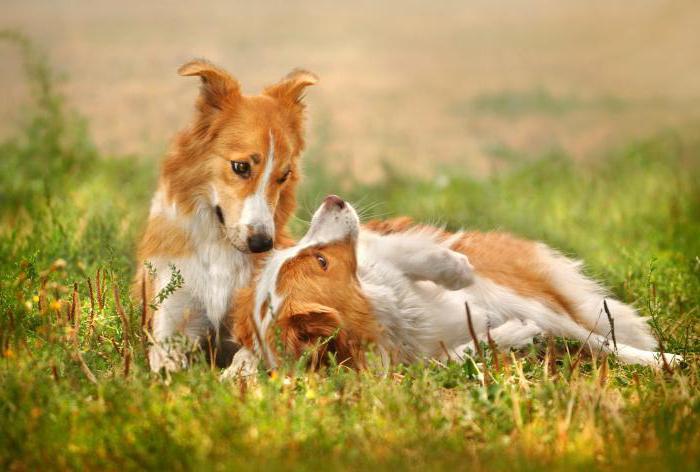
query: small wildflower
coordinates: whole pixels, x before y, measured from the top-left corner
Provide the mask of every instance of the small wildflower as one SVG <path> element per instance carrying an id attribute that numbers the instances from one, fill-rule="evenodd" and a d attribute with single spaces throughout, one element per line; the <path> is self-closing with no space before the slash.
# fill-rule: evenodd
<path id="1" fill-rule="evenodd" d="M 39 301 L 39 296 L 37 295 L 33 295 L 32 300 L 34 303 L 38 303 Z"/>
<path id="2" fill-rule="evenodd" d="M 59 300 L 55 300 L 50 303 L 50 308 L 55 311 L 59 311 L 61 307 L 61 304 Z"/>
<path id="3" fill-rule="evenodd" d="M 28 301 L 25 301 L 24 305 L 27 311 L 31 311 L 33 307 L 33 305 L 31 301 L 27 300 Z"/>
<path id="4" fill-rule="evenodd" d="M 51 267 L 51 270 L 58 270 L 63 269 L 65 268 L 67 264 L 65 260 L 61 258 L 60 258 L 53 262 L 53 263 Z"/>
<path id="5" fill-rule="evenodd" d="M 308 389 L 306 392 L 305 397 L 306 399 L 311 400 L 315 399 L 316 398 L 316 394 L 314 390 L 312 389 Z"/>
<path id="6" fill-rule="evenodd" d="M 252 427 L 248 430 L 247 434 L 250 439 L 254 440 L 258 438 L 259 434 L 258 428 Z"/>

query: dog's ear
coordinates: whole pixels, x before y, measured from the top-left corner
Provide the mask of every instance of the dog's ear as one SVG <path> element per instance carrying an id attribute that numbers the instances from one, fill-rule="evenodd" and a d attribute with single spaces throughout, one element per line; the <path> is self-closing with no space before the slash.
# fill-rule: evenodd
<path id="1" fill-rule="evenodd" d="M 291 310 L 292 314 L 289 318 L 289 326 L 295 329 L 297 334 L 319 337 L 326 337 L 331 336 L 340 326 L 341 322 L 339 312 L 331 307 L 316 303 L 301 303 L 292 305 Z"/>
<path id="2" fill-rule="evenodd" d="M 361 368 L 365 365 L 364 356 L 364 348 L 368 339 L 359 339 L 354 332 L 342 322 L 342 315 L 336 309 L 316 303 L 294 303 L 287 307 L 288 316 L 281 316 L 278 321 L 283 343 L 287 353 L 297 358 L 306 350 L 317 347 L 312 353 L 310 361 L 312 368 L 317 368 L 323 363 L 328 352 L 332 352 L 337 362 L 350 368 Z"/>
<path id="3" fill-rule="evenodd" d="M 311 347 L 317 342 L 334 335 L 341 325 L 341 320 L 338 311 L 330 307 L 315 303 L 296 303 L 288 308 L 289 315 L 280 317 L 279 322 L 283 342 L 288 353 L 297 357 L 303 353 L 305 349 Z"/>
<path id="4" fill-rule="evenodd" d="M 241 98 L 240 86 L 238 82 L 224 70 L 203 59 L 195 59 L 183 65 L 178 69 L 178 73 L 183 76 L 199 76 L 201 79 L 200 97 L 198 103 L 198 107 L 201 112 L 206 113 L 222 109 L 227 105 L 235 105 L 236 101 Z"/>
<path id="5" fill-rule="evenodd" d="M 277 84 L 267 87 L 264 91 L 265 94 L 276 99 L 281 102 L 289 106 L 300 105 L 303 98 L 303 92 L 306 87 L 316 84 L 319 79 L 314 73 L 301 69 L 295 69 L 286 76 Z"/>

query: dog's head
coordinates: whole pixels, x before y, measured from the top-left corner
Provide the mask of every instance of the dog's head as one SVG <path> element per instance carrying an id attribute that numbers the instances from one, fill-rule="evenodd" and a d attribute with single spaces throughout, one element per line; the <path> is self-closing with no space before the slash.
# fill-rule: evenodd
<path id="1" fill-rule="evenodd" d="M 220 224 L 226 236 L 237 249 L 244 252 L 264 252 L 272 248 L 276 237 L 294 211 L 295 204 L 294 193 L 298 178 L 298 158 L 304 146 L 303 132 L 304 108 L 302 101 L 304 88 L 317 82 L 315 74 L 301 70 L 295 70 L 278 83 L 264 89 L 262 94 L 255 96 L 242 95 L 238 82 L 225 71 L 203 60 L 196 60 L 183 65 L 178 72 L 184 76 L 200 76 L 201 88 L 197 104 L 197 112 L 193 126 L 178 137 L 175 151 L 165 163 L 164 173 L 168 181 L 168 190 L 186 211 L 210 211 L 212 219 Z"/>
<path id="2" fill-rule="evenodd" d="M 235 332 L 245 344 L 260 344 L 254 336 L 256 328 L 264 341 L 262 349 L 269 361 L 277 342 L 276 333 L 280 334 L 283 349 L 287 355 L 298 357 L 306 350 L 317 345 L 324 338 L 332 338 L 322 345 L 317 360 L 323 360 L 325 352 L 333 352 L 337 360 L 351 366 L 359 366 L 362 362 L 363 346 L 376 338 L 377 328 L 370 304 L 362 292 L 357 275 L 356 245 L 359 228 L 359 219 L 353 207 L 336 196 L 328 196 L 314 215 L 309 230 L 297 245 L 272 254 L 259 275 L 254 289 L 242 291 L 235 302 Z"/>

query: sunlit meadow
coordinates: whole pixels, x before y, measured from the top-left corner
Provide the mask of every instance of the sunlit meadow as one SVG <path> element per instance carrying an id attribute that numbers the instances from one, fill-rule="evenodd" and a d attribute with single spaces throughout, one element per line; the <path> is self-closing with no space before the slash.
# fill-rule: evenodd
<path id="1" fill-rule="evenodd" d="M 21 34 L 5 33 L 3 39 L 21 50 L 32 94 L 16 133 L 0 144 L 0 467 L 4 470 L 71 469 L 348 469 L 352 468 L 514 470 L 568 469 L 697 470 L 700 459 L 700 403 L 698 361 L 700 349 L 700 136 L 666 131 L 616 147 L 587 162 L 576 162 L 558 150 L 521 159 L 517 150 L 501 148 L 496 151 L 512 165 L 491 177 L 475 179 L 467 170 L 448 166 L 425 178 L 409 176 L 389 166 L 384 180 L 376 184 L 352 183 L 342 193 L 375 218 L 403 214 L 451 228 L 503 229 L 541 240 L 587 262 L 587 272 L 603 281 L 622 299 L 636 305 L 649 320 L 667 352 L 681 353 L 687 362 L 672 371 L 620 365 L 615 358 L 585 354 L 576 343 L 541 338 L 530 350 L 497 354 L 484 345 L 484 357 L 444 364 L 433 362 L 383 370 L 376 365 L 361 374 L 337 366 L 312 374 L 292 364 L 248 382 L 219 383 L 219 371 L 202 359 L 190 369 L 168 377 L 152 374 L 146 365 L 142 310 L 127 293 L 134 268 L 134 245 L 143 223 L 157 170 L 151 159 L 102 155 L 92 143 L 88 125 L 65 100 L 50 64 Z M 337 192 L 334 173 L 322 164 L 333 139 L 318 122 L 309 142 L 299 216 L 292 228 L 300 235 L 309 213 L 326 192 Z M 517 114 L 540 107 L 580 106 L 576 101 L 553 105 L 547 95 L 535 91 L 516 102 Z M 471 104 L 486 113 L 513 115 L 513 103 L 496 96 Z"/>

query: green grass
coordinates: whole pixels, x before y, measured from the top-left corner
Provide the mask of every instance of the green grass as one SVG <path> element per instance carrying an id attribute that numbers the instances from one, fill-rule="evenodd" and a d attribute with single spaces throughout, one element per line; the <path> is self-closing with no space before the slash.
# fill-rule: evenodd
<path id="1" fill-rule="evenodd" d="M 458 104 L 451 109 L 457 113 L 461 113 L 466 107 L 477 114 L 496 115 L 513 119 L 529 115 L 542 115 L 559 116 L 578 111 L 591 110 L 600 110 L 612 112 L 623 110 L 628 104 L 618 98 L 610 96 L 604 96 L 586 99 L 577 96 L 573 94 L 563 95 L 556 95 L 544 88 L 539 88 L 521 91 L 506 91 L 485 94 L 477 96 L 468 102 L 467 106 Z"/>
<path id="2" fill-rule="evenodd" d="M 153 469 L 371 468 L 424 470 L 429 468 L 518 470 L 615 468 L 697 470 L 700 459 L 700 396 L 698 382 L 700 267 L 700 140 L 668 134 L 637 142 L 585 164 L 574 164 L 564 155 L 551 155 L 486 180 L 476 180 L 458 169 L 444 169 L 434 180 L 420 179 L 393 173 L 380 185 L 355 185 L 348 197 L 382 216 L 405 214 L 453 228 L 503 229 L 544 241 L 586 261 L 589 270 L 650 319 L 667 349 L 683 354 L 689 362 L 673 374 L 619 365 L 614 358 L 578 360 L 576 344 L 557 341 L 558 362 L 546 364 L 544 345 L 515 354 L 496 368 L 492 353 L 487 354 L 486 382 L 481 382 L 473 362 L 398 367 L 383 376 L 375 369 L 360 374 L 335 368 L 315 375 L 288 368 L 272 377 L 262 375 L 253 383 L 220 384 L 217 371 L 203 361 L 167 380 L 147 371 L 139 308 L 131 303 L 127 291 L 134 266 L 132 253 L 155 184 L 156 164 L 150 159 L 106 158 L 93 149 L 86 126 L 66 108 L 47 63 L 20 36 L 8 36 L 26 49 L 28 72 L 36 87 L 23 127 L 14 138 L 0 144 L 0 466 L 3 470 L 108 468 Z M 315 196 L 336 191 L 333 176 L 323 171 L 324 141 L 311 135 L 306 178 L 300 200 L 313 205 Z M 122 297 L 123 320 L 115 306 L 114 287 Z M 71 315 L 74 283 L 79 297 Z M 305 228 L 301 221 L 294 221 L 297 234 Z"/>

